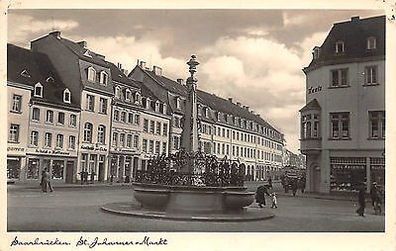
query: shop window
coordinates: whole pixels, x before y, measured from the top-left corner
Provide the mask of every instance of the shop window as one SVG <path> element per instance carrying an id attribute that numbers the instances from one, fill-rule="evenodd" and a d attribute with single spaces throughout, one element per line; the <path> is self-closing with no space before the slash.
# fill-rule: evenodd
<path id="1" fill-rule="evenodd" d="M 374 85 L 378 84 L 378 75 L 377 66 L 368 66 L 366 67 L 365 68 L 365 85 Z"/>
<path id="2" fill-rule="evenodd" d="M 333 139 L 350 139 L 350 129 L 349 131 L 350 125 L 350 117 L 349 112 L 344 112 L 340 113 L 330 113 L 330 138 Z"/>
<path id="3" fill-rule="evenodd" d="M 69 126 L 72 127 L 76 127 L 77 123 L 77 116 L 75 114 L 71 114 L 70 117 L 69 122 Z"/>
<path id="4" fill-rule="evenodd" d="M 32 111 L 32 121 L 36 121 L 36 122 L 40 121 L 40 109 L 38 108 L 33 108 Z"/>
<path id="5" fill-rule="evenodd" d="M 21 112 L 22 102 L 22 96 L 20 95 L 15 95 L 14 93 L 12 100 L 11 108 L 11 112 L 21 113 L 19 112 Z"/>
<path id="6" fill-rule="evenodd" d="M 26 177 L 28 179 L 32 179 L 37 180 L 39 177 L 39 163 L 40 163 L 39 159 L 38 159 L 33 158 L 28 160 L 28 164 L 27 168 Z"/>
<path id="7" fill-rule="evenodd" d="M 64 160 L 53 160 L 52 171 L 52 179 L 57 180 L 62 180 L 64 176 Z"/>
<path id="8" fill-rule="evenodd" d="M 105 144 L 105 143 L 106 127 L 103 125 L 99 125 L 98 128 L 98 138 L 97 140 L 99 141 L 96 141 L 100 144 Z"/>
<path id="9" fill-rule="evenodd" d="M 37 147 L 38 145 L 38 141 L 39 135 L 38 131 L 32 131 L 30 135 L 30 145 L 33 146 Z"/>
<path id="10" fill-rule="evenodd" d="M 17 124 L 11 124 L 10 127 L 9 131 L 8 142 L 13 143 L 18 143 L 19 141 L 19 136 L 20 126 Z"/>
<path id="11" fill-rule="evenodd" d="M 99 113 L 103 114 L 107 114 L 107 99 L 105 98 L 100 98 L 99 101 L 100 101 L 99 106 Z"/>
<path id="12" fill-rule="evenodd" d="M 385 137 L 385 111 L 370 111 L 369 114 L 369 127 L 370 131 L 369 138 L 372 139 L 384 139 Z"/>
<path id="13" fill-rule="evenodd" d="M 49 132 L 45 133 L 45 141 L 44 146 L 47 147 L 52 147 L 52 133 L 47 133 Z"/>
<path id="14" fill-rule="evenodd" d="M 376 49 L 376 38 L 374 37 L 368 37 L 367 40 L 367 49 L 370 50 Z"/>
<path id="15" fill-rule="evenodd" d="M 370 169 L 371 179 L 370 177 L 371 182 L 375 182 L 380 186 L 383 188 L 384 188 L 385 184 L 385 158 L 383 157 L 373 157 L 371 158 L 370 159 Z"/>
<path id="16" fill-rule="evenodd" d="M 87 171 L 88 169 L 87 170 L 88 166 L 88 154 L 84 154 L 83 152 L 81 160 L 81 171 Z"/>
<path id="17" fill-rule="evenodd" d="M 339 69 L 331 70 L 331 86 L 329 87 L 344 87 L 349 86 L 348 79 L 348 69 L 344 68 L 346 69 Z"/>
<path id="18" fill-rule="evenodd" d="M 86 142 L 92 143 L 93 126 L 91 123 L 87 122 L 86 124 L 85 122 L 84 128 L 83 141 Z"/>
<path id="19" fill-rule="evenodd" d="M 89 160 L 89 166 L 88 168 L 90 169 L 88 169 L 90 173 L 96 173 L 96 157 L 98 157 L 94 154 L 91 154 Z"/>
<path id="20" fill-rule="evenodd" d="M 7 179 L 12 180 L 18 180 L 20 177 L 20 163 L 21 163 L 19 159 L 17 158 L 13 159 L 8 158 L 7 161 Z"/>
<path id="21" fill-rule="evenodd" d="M 366 158 L 340 157 L 330 157 L 330 191 L 340 191 L 345 192 L 358 191 L 360 184 L 366 181 Z"/>

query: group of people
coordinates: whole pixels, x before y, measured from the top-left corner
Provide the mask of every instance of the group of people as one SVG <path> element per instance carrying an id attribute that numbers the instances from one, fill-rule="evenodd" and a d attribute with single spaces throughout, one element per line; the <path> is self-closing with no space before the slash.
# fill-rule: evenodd
<path id="1" fill-rule="evenodd" d="M 265 197 L 266 195 L 270 197 L 271 199 L 272 205 L 271 203 L 271 208 L 278 208 L 277 197 L 276 193 L 272 191 L 272 182 L 267 185 L 262 185 L 257 188 L 256 193 L 256 201 L 258 204 L 260 208 L 262 208 L 266 206 L 266 201 Z"/>
<path id="2" fill-rule="evenodd" d="M 290 189 L 291 191 L 292 189 L 293 196 L 296 196 L 298 189 L 300 189 L 302 194 L 303 192 L 304 194 L 306 183 L 306 178 L 304 177 L 292 177 L 282 176 L 281 178 L 281 182 L 284 189 L 285 193 L 288 193 Z"/>
<path id="3" fill-rule="evenodd" d="M 92 171 L 89 175 L 88 171 L 84 170 L 79 173 L 80 175 L 80 177 L 81 185 L 86 184 L 88 184 L 88 178 L 90 175 L 90 179 L 93 184 L 94 180 L 94 176 L 97 175 L 93 172 Z"/>
<path id="4" fill-rule="evenodd" d="M 43 170 L 42 173 L 42 175 L 40 185 L 43 192 L 47 193 L 49 188 L 50 193 L 51 192 L 55 191 L 54 190 L 51 184 L 50 177 L 50 175 L 47 170 Z"/>
<path id="5" fill-rule="evenodd" d="M 382 197 L 383 195 L 381 189 L 378 187 L 376 182 L 373 182 L 370 191 L 370 195 L 372 204 L 375 214 L 381 214 L 382 212 L 382 203 L 383 205 Z M 361 184 L 359 188 L 358 199 L 359 207 L 356 211 L 356 213 L 360 216 L 364 217 L 364 215 L 366 204 L 366 188 L 364 184 Z"/>

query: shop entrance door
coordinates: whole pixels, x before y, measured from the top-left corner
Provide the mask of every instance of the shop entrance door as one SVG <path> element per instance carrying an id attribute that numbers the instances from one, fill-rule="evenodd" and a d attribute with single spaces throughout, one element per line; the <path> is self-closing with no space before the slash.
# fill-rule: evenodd
<path id="1" fill-rule="evenodd" d="M 74 167 L 74 163 L 76 162 L 72 161 L 67 161 L 66 168 L 66 183 L 70 183 L 69 184 L 73 183 Z"/>
<path id="2" fill-rule="evenodd" d="M 99 157 L 98 170 L 98 179 L 100 182 L 104 181 L 105 175 L 104 162 L 105 164 L 105 157 L 104 155 L 100 155 Z"/>
<path id="3" fill-rule="evenodd" d="M 319 166 L 315 166 L 313 172 L 313 186 L 314 192 L 320 192 L 320 188 L 321 178 L 320 168 Z"/>

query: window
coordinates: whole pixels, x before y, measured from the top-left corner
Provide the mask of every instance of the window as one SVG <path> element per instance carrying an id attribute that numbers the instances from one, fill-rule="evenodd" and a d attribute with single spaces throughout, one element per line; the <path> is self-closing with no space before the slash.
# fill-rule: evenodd
<path id="1" fill-rule="evenodd" d="M 179 137 L 177 136 L 173 136 L 173 149 L 177 150 L 178 148 L 179 150 L 179 145 L 180 141 L 179 143 Z"/>
<path id="2" fill-rule="evenodd" d="M 68 150 L 69 149 L 75 149 L 76 137 L 71 135 L 72 136 L 69 136 Z"/>
<path id="3" fill-rule="evenodd" d="M 63 101 L 66 103 L 71 103 L 71 94 L 69 90 L 67 89 L 65 89 L 63 93 Z"/>
<path id="4" fill-rule="evenodd" d="M 143 131 L 146 132 L 148 132 L 148 129 L 149 123 L 147 119 L 144 119 Z"/>
<path id="5" fill-rule="evenodd" d="M 63 148 L 63 146 L 64 136 L 62 134 L 58 134 L 57 136 L 56 143 L 56 148 Z"/>
<path id="6" fill-rule="evenodd" d="M 344 86 L 348 86 L 348 69 L 334 69 L 336 70 L 331 70 L 331 87 L 337 87 Z"/>
<path id="7" fill-rule="evenodd" d="M 344 112 L 342 113 L 330 113 L 330 123 L 331 133 L 330 138 L 333 139 L 349 139 L 350 135 L 349 126 L 350 121 L 348 112 Z"/>
<path id="8" fill-rule="evenodd" d="M 139 140 L 139 136 L 138 135 L 134 135 L 133 142 L 133 146 L 134 148 L 138 148 Z"/>
<path id="9" fill-rule="evenodd" d="M 385 137 L 385 111 L 372 111 L 370 112 L 369 113 L 369 128 L 370 132 L 369 137 L 371 139 L 384 139 Z"/>
<path id="10" fill-rule="evenodd" d="M 373 85 L 377 84 L 377 66 L 368 66 L 366 67 L 365 68 L 365 84 L 368 85 Z"/>
<path id="11" fill-rule="evenodd" d="M 21 112 L 22 102 L 22 96 L 18 95 L 16 95 L 14 94 L 12 99 L 11 110 L 13 112 L 21 113 L 19 112 Z"/>
<path id="12" fill-rule="evenodd" d="M 59 112 L 58 115 L 58 122 L 57 123 L 61 125 L 64 125 L 65 119 L 65 113 L 61 112 Z"/>
<path id="13" fill-rule="evenodd" d="M 101 71 L 100 76 L 100 84 L 102 84 L 106 85 L 108 81 L 108 75 L 105 71 Z"/>
<path id="14" fill-rule="evenodd" d="M 39 133 L 36 131 L 32 131 L 30 135 L 30 145 L 33 146 L 38 146 L 38 141 Z"/>
<path id="15" fill-rule="evenodd" d="M 47 147 L 52 147 L 52 133 L 47 133 L 49 132 L 45 133 L 45 139 L 44 146 Z"/>
<path id="16" fill-rule="evenodd" d="M 180 99 L 178 96 L 176 99 L 176 109 L 180 109 Z"/>
<path id="17" fill-rule="evenodd" d="M 89 67 L 88 69 L 88 73 L 86 74 L 88 74 L 87 79 L 88 77 L 88 81 L 93 82 L 97 81 L 96 80 L 96 71 L 93 67 Z"/>
<path id="18" fill-rule="evenodd" d="M 142 151 L 146 153 L 147 153 L 147 139 L 143 139 L 142 144 Z"/>
<path id="19" fill-rule="evenodd" d="M 118 133 L 117 132 L 113 132 L 112 143 L 113 146 L 117 146 L 118 144 Z"/>
<path id="20" fill-rule="evenodd" d="M 133 124 L 134 114 L 133 113 L 129 113 L 128 116 L 128 123 Z"/>
<path id="21" fill-rule="evenodd" d="M 127 139 L 126 146 L 129 148 L 133 147 L 132 146 L 132 135 L 130 134 L 127 135 Z"/>
<path id="22" fill-rule="evenodd" d="M 47 110 L 46 115 L 46 122 L 51 123 L 53 123 L 54 112 L 51 110 Z"/>
<path id="23" fill-rule="evenodd" d="M 156 122 L 156 134 L 161 135 L 161 122 Z"/>
<path id="24" fill-rule="evenodd" d="M 166 142 L 162 142 L 162 154 L 166 153 L 165 154 L 167 153 L 167 143 Z"/>
<path id="25" fill-rule="evenodd" d="M 121 112 L 120 121 L 126 123 L 126 112 L 124 111 Z"/>
<path id="26" fill-rule="evenodd" d="M 125 94 L 126 92 L 125 96 L 125 100 L 127 101 L 131 101 L 131 91 L 128 89 L 126 89 Z"/>
<path id="27" fill-rule="evenodd" d="M 318 138 L 320 137 L 319 128 L 319 114 L 305 114 L 307 115 L 302 115 L 301 120 L 301 138 L 304 139 Z"/>
<path id="28" fill-rule="evenodd" d="M 75 114 L 71 114 L 70 117 L 69 122 L 69 126 L 72 127 L 76 127 L 77 121 L 77 116 Z"/>
<path id="29" fill-rule="evenodd" d="M 86 124 L 85 122 L 84 128 L 83 141 L 86 142 L 92 143 L 92 137 L 93 129 L 93 125 L 91 123 L 87 122 Z"/>
<path id="30" fill-rule="evenodd" d="M 135 114 L 135 116 L 134 123 L 138 125 L 140 124 L 140 115 L 139 114 Z"/>
<path id="31" fill-rule="evenodd" d="M 87 97 L 86 104 L 86 110 L 91 111 L 93 112 L 94 110 L 95 97 L 91 95 L 87 94 L 86 99 Z"/>
<path id="32" fill-rule="evenodd" d="M 159 108 L 160 102 L 157 100 L 155 103 L 155 111 L 158 112 L 159 112 Z"/>
<path id="33" fill-rule="evenodd" d="M 376 38 L 374 37 L 370 37 L 368 38 L 367 39 L 367 49 L 370 50 L 376 49 Z"/>
<path id="34" fill-rule="evenodd" d="M 43 86 L 39 83 L 38 82 L 35 86 L 34 91 L 34 96 L 37 97 L 43 97 Z"/>
<path id="35" fill-rule="evenodd" d="M 38 108 L 33 108 L 32 111 L 32 120 L 35 121 L 40 121 L 40 109 Z"/>
<path id="36" fill-rule="evenodd" d="M 107 114 L 107 99 L 105 98 L 100 98 L 99 101 L 99 113 L 103 114 Z"/>
<path id="37" fill-rule="evenodd" d="M 165 123 L 163 125 L 163 136 L 167 136 L 168 134 L 168 125 L 169 124 Z"/>
<path id="38" fill-rule="evenodd" d="M 119 111 L 118 110 L 114 110 L 113 120 L 115 121 L 119 121 Z"/>
<path id="39" fill-rule="evenodd" d="M 149 151 L 150 153 L 154 153 L 154 141 L 153 140 L 149 140 Z"/>
<path id="40" fill-rule="evenodd" d="M 100 144 L 105 144 L 105 143 L 106 127 L 103 125 L 99 125 L 98 128 L 98 137 L 97 142 Z"/>
<path id="41" fill-rule="evenodd" d="M 336 53 L 343 53 L 345 49 L 344 46 L 344 42 L 342 41 L 337 41 L 335 45 L 335 49 Z"/>
<path id="42" fill-rule="evenodd" d="M 8 141 L 14 143 L 18 143 L 19 141 L 19 130 L 20 126 L 16 124 L 12 124 L 10 125 L 9 136 Z"/>
<path id="43" fill-rule="evenodd" d="M 154 135 L 155 129 L 155 122 L 154 121 L 150 121 L 150 133 L 153 133 Z"/>
<path id="44" fill-rule="evenodd" d="M 125 146 L 125 134 L 124 133 L 120 133 L 120 137 L 119 142 L 120 142 L 120 146 L 123 147 Z"/>
<path id="45" fill-rule="evenodd" d="M 155 153 L 158 154 L 160 153 L 160 151 L 161 145 L 160 147 L 161 142 L 159 141 L 155 141 Z"/>
<path id="46" fill-rule="evenodd" d="M 117 99 L 121 99 L 121 88 L 117 86 L 115 88 L 115 96 Z"/>

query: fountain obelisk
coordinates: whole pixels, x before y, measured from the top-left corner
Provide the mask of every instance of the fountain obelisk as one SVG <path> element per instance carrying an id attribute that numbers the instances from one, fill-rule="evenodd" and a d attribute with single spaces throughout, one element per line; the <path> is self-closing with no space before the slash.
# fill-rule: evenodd
<path id="1" fill-rule="evenodd" d="M 186 83 L 188 96 L 187 97 L 186 105 L 185 109 L 184 120 L 181 143 L 182 148 L 188 153 L 194 153 L 198 151 L 199 143 L 198 129 L 197 98 L 197 80 L 194 75 L 196 73 L 199 63 L 196 59 L 196 55 L 192 55 L 190 59 L 187 63 L 189 67 L 190 76 L 187 79 Z M 191 173 L 194 172 L 194 163 L 190 162 L 187 166 L 182 169 Z"/>

